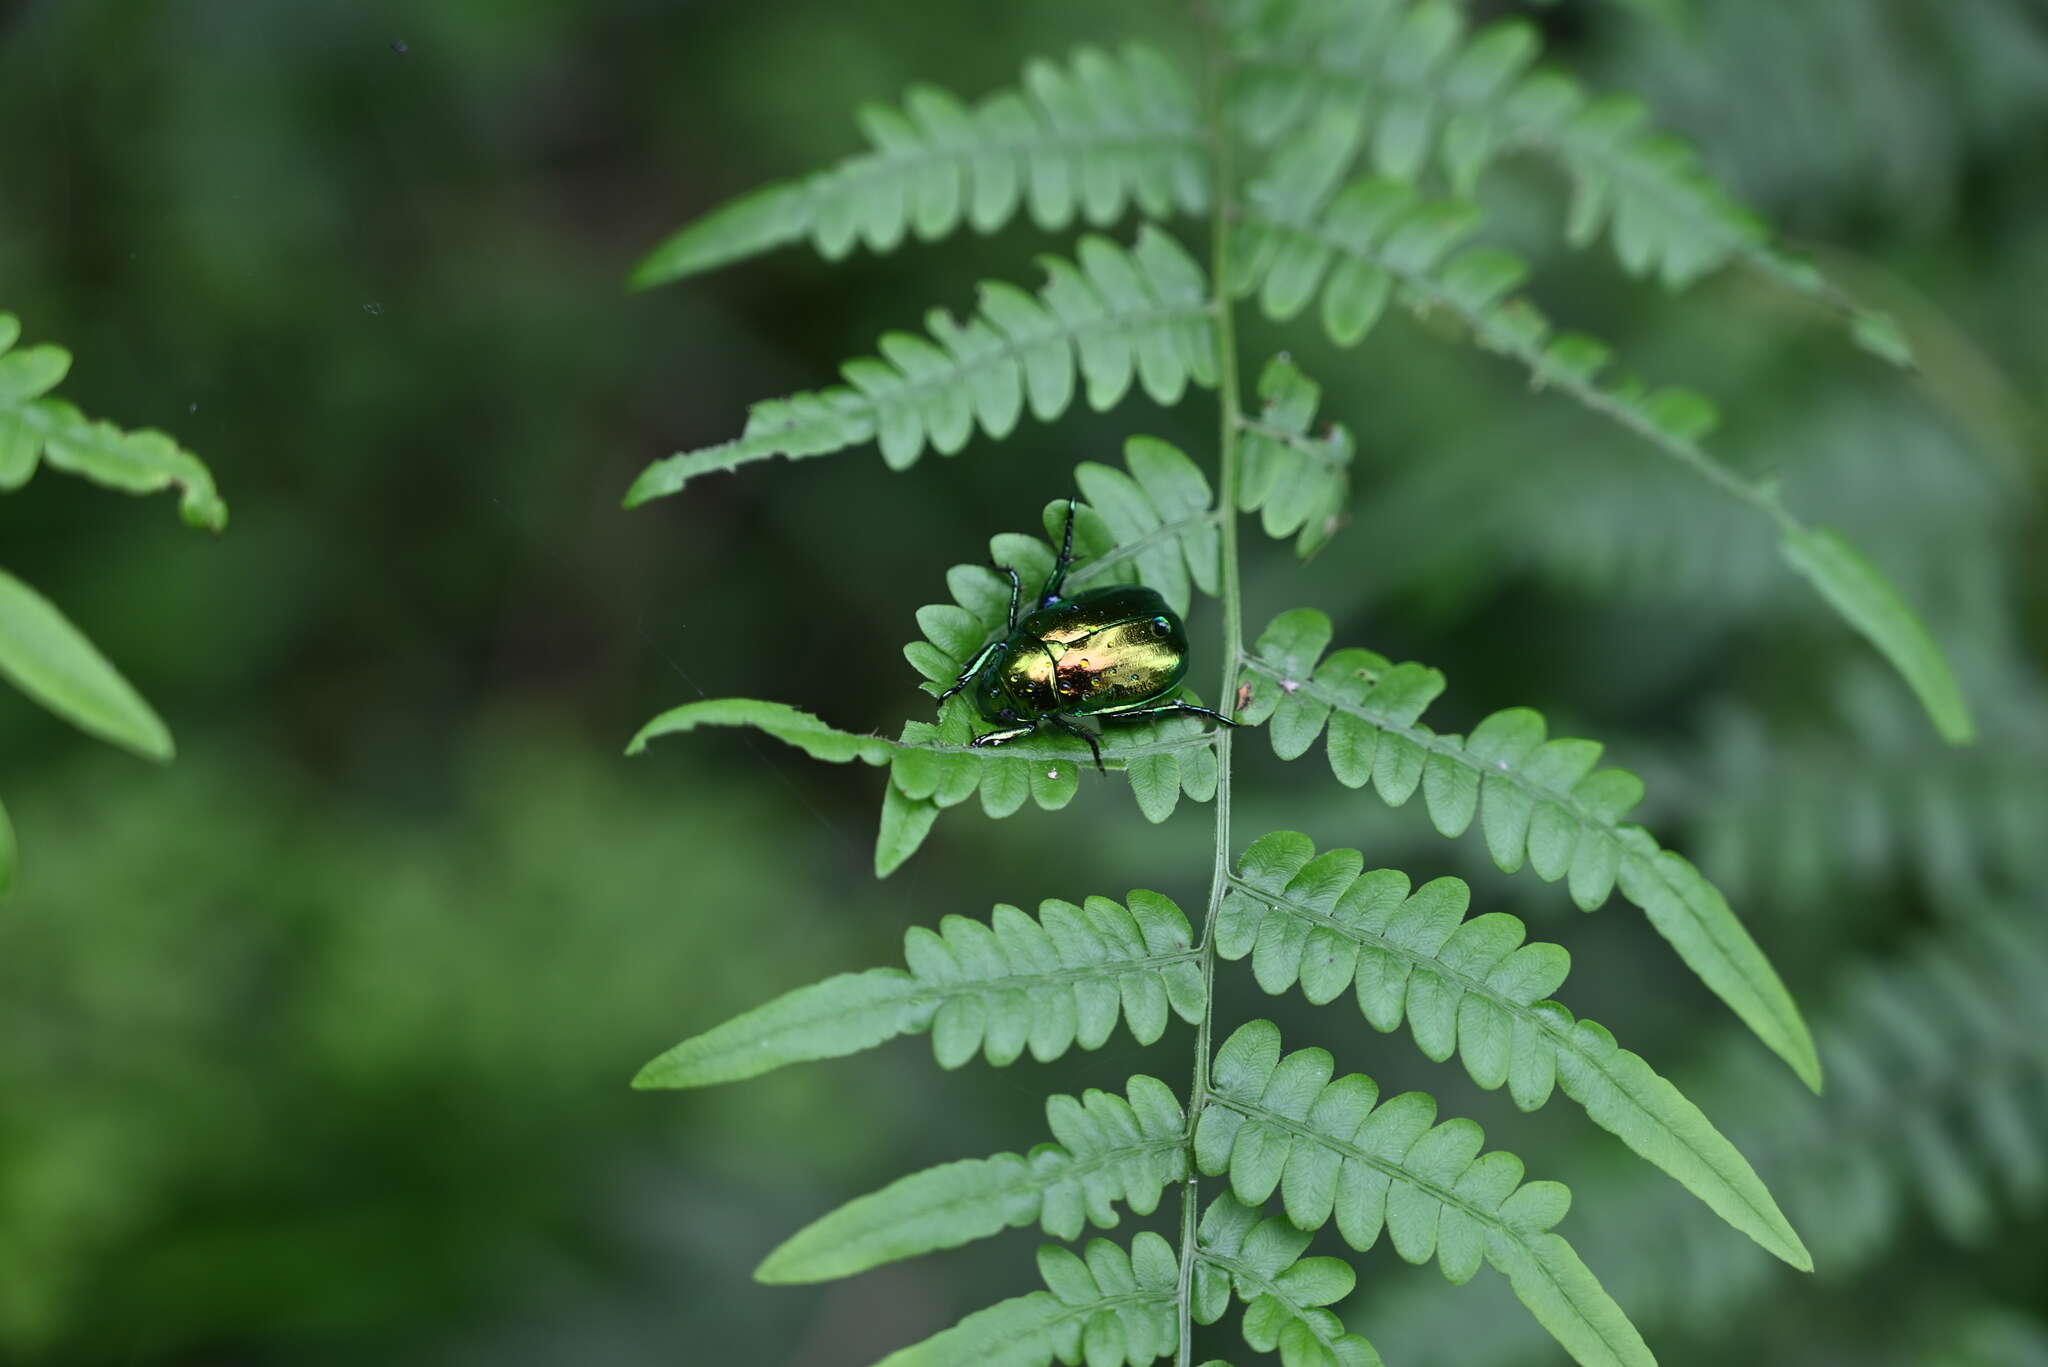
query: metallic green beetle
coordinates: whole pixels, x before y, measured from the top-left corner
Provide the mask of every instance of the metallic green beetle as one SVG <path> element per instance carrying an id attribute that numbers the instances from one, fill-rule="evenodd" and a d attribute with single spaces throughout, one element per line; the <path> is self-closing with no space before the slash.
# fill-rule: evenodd
<path id="1" fill-rule="evenodd" d="M 940 704 L 968 687 L 980 716 L 1003 729 L 976 736 L 970 743 L 977 747 L 1000 745 L 1035 733 L 1047 722 L 1086 741 L 1099 771 L 1105 772 L 1097 736 L 1072 718 L 1088 714 L 1106 720 L 1127 720 L 1177 712 L 1195 713 L 1235 727 L 1237 723 L 1217 712 L 1181 700 L 1159 701 L 1178 688 L 1187 673 L 1189 644 L 1182 622 L 1153 588 L 1117 584 L 1064 596 L 1062 587 L 1073 560 L 1074 503 L 1070 500 L 1062 547 L 1055 565 L 1030 612 L 1022 614 L 1022 583 L 1015 568 L 999 566 L 1012 582 L 1007 634 L 982 649 L 938 700 Z"/>

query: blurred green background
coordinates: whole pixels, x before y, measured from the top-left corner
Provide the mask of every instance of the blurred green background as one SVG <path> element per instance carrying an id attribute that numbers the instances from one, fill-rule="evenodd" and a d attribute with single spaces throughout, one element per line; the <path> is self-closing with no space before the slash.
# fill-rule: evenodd
<path id="1" fill-rule="evenodd" d="M 618 498 L 648 459 L 732 435 L 748 400 L 824 383 L 839 360 L 1060 244 L 1024 228 L 830 267 L 799 250 L 642 298 L 621 285 L 640 251 L 725 196 L 853 150 L 852 107 L 928 78 L 969 96 L 1012 81 L 1024 56 L 1137 36 L 1185 51 L 1173 4 L 705 6 L 627 0 L 316 4 L 36 0 L 0 10 L 0 305 L 77 356 L 64 393 L 97 417 L 171 430 L 212 464 L 235 520 L 217 542 L 181 529 L 167 500 L 122 500 L 48 473 L 0 504 L 5 564 L 62 604 L 171 721 L 181 755 L 162 770 L 100 748 L 10 693 L 0 703 L 0 753 L 25 867 L 0 916 L 0 1361 L 28 1363 L 866 1363 L 1032 1281 L 1027 1231 L 819 1289 L 756 1288 L 753 1261 L 812 1215 L 920 1165 L 1037 1142 L 1044 1093 L 1182 1072 L 1188 1040 L 942 1076 L 920 1042 L 706 1094 L 632 1094 L 625 1082 L 658 1049 L 794 984 L 893 959 L 902 927 L 990 905 L 1148 886 L 1194 903 L 1207 877 L 1209 814 L 1189 807 L 1155 831 L 1110 784 L 997 825 L 964 808 L 887 884 L 868 874 L 880 778 L 737 735 L 695 736 L 628 763 L 622 743 L 656 709 L 703 695 L 770 696 L 865 730 L 928 710 L 897 650 L 952 565 L 1070 489 L 1070 467 L 1146 430 L 1210 459 L 1210 400 L 1084 415 L 894 477 L 870 453 L 719 478 L 629 515 Z M 1361 441 L 1353 526 L 1304 570 L 1279 546 L 1250 547 L 1249 618 L 1314 603 L 1350 641 L 1445 668 L 1444 729 L 1526 702 L 1650 780 L 1649 823 L 1727 889 L 1818 1022 L 1836 1086 L 1818 1102 L 1777 1075 L 1629 910 L 1577 917 L 1559 889 L 1493 874 L 1482 849 L 1247 747 L 1238 831 L 1294 826 L 1425 878 L 1453 871 L 1575 953 L 1574 1003 L 1698 1093 L 1773 1183 L 1822 1264 L 1813 1280 L 1785 1272 L 1564 1106 L 1527 1118 L 1347 1013 L 1265 1002 L 1226 972 L 1222 1019 L 1266 1012 L 1391 1086 L 1426 1086 L 1581 1195 L 1567 1229 L 1668 1362 L 2048 1362 L 2048 934 L 2042 394 L 2048 361 L 2048 14 L 2033 0 L 1746 0 L 1636 8 L 1592 1 L 1535 8 L 1554 53 L 1598 86 L 1639 91 L 1737 191 L 1910 329 L 1925 369 L 1906 379 L 1848 347 L 1825 320 L 1732 272 L 1675 301 L 1556 245 L 1562 189 L 1541 167 L 1502 170 L 1484 187 L 1494 237 L 1538 258 L 1536 296 L 1555 318 L 1611 338 L 1642 372 L 1716 397 L 1729 460 L 1782 476 L 1795 506 L 1854 535 L 1902 584 L 1959 663 L 1987 740 L 1965 753 L 1935 743 L 1901 688 L 1775 564 L 1761 526 L 1505 367 L 1403 319 L 1351 354 L 1288 338 Z M 1380 1248 L 1345 1319 L 1406 1367 L 1562 1361 L 1502 1288 L 1456 1290 Z"/>

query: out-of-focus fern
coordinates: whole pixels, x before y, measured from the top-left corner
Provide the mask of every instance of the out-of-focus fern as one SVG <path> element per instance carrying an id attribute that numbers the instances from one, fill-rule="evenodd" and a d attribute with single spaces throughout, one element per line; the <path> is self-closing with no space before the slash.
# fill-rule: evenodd
<path id="1" fill-rule="evenodd" d="M 164 433 L 151 430 L 126 432 L 108 423 L 87 419 L 73 404 L 50 393 L 68 374 L 72 356 L 57 345 L 18 346 L 21 325 L 13 313 L 0 312 L 0 493 L 20 489 L 43 464 L 123 492 L 145 494 L 176 486 L 186 523 L 217 532 L 225 528 L 228 512 L 203 464 Z M 150 759 L 169 760 L 175 750 L 170 732 L 148 703 L 55 605 L 14 576 L 0 570 L 0 673 L 31 699 L 90 734 Z M 0 808 L 0 895 L 12 884 L 16 863 L 15 838 L 4 808 Z"/>
<path id="2" fill-rule="evenodd" d="M 1806 294 L 1849 307 L 1813 270 L 1779 252 L 1685 150 L 1646 130 L 1640 105 L 1588 98 L 1570 78 L 1532 72 L 1533 29 L 1514 21 L 1467 39 L 1458 11 L 1439 0 L 1233 0 L 1204 15 L 1212 89 L 1199 112 L 1163 59 L 1140 51 L 1028 67 L 1025 88 L 969 109 L 926 89 L 866 119 L 874 149 L 806 180 L 769 188 L 685 229 L 648 258 L 637 280 L 654 284 L 805 238 L 829 255 L 1006 222 L 1022 204 L 1046 228 L 1141 215 L 1132 247 L 1085 235 L 1036 294 L 988 284 L 968 322 L 934 311 L 923 336 L 893 332 L 835 388 L 756 405 L 739 439 L 656 463 L 632 489 L 635 504 L 766 457 L 821 455 L 875 442 L 892 469 L 1067 412 L 1079 394 L 1104 411 L 1137 387 L 1169 405 L 1200 384 L 1219 395 L 1215 475 L 1164 441 L 1132 438 L 1122 467 L 1084 461 L 1044 510 L 1040 535 L 995 536 L 988 565 L 956 565 L 904 654 L 942 710 L 885 739 L 777 703 L 720 698 L 671 709 L 632 743 L 711 725 L 753 727 L 825 760 L 888 767 L 874 865 L 887 875 L 927 839 L 941 811 L 977 798 L 990 818 L 1070 803 L 1092 754 L 1080 738 L 1032 735 L 989 746 L 962 671 L 1015 630 L 1020 592 L 1056 582 L 1054 544 L 1071 527 L 1074 556 L 1063 592 L 1142 583 L 1177 615 L 1218 599 L 1223 666 L 1212 701 L 1238 726 L 1266 726 L 1276 755 L 1294 760 L 1322 737 L 1334 777 L 1398 806 L 1419 790 L 1441 835 L 1478 827 L 1501 870 L 1529 866 L 1591 911 L 1618 888 L 1800 1081 L 1818 1089 L 1822 1062 L 1793 999 L 1729 903 L 1695 866 L 1627 819 L 1644 786 L 1525 707 L 1494 713 L 1460 737 L 1419 720 L 1445 684 L 1436 670 L 1330 645 L 1330 619 L 1309 609 L 1284 613 L 1247 645 L 1238 536 L 1245 512 L 1309 556 L 1346 523 L 1354 436 L 1317 418 L 1325 390 L 1283 354 L 1252 383 L 1238 353 L 1236 300 L 1252 296 L 1279 323 L 1318 303 L 1326 332 L 1345 346 L 1367 335 L 1392 301 L 1443 321 L 1763 516 L 1783 560 L 1888 658 L 1948 740 L 1967 739 L 1971 717 L 1940 650 L 1874 565 L 1837 536 L 1799 521 L 1776 490 L 1704 450 L 1715 410 L 1692 392 L 1609 376 L 1606 345 L 1553 327 L 1522 298 L 1523 261 L 1470 240 L 1481 224 L 1462 196 L 1496 158 L 1518 148 L 1550 154 L 1574 177 L 1573 241 L 1608 233 L 1626 267 L 1677 287 L 1738 258 Z M 643 1069 L 639 1086 L 694 1088 L 929 1030 L 941 1065 L 1043 1059 L 1104 1044 L 1121 1018 L 1141 1045 L 1160 1040 L 1176 1015 L 1193 1026 L 1193 1071 L 1185 1094 L 1150 1077 L 1048 1104 L 1053 1144 L 933 1167 L 858 1198 L 792 1236 L 759 1269 L 769 1281 L 831 1278 L 1033 1224 L 1064 1240 L 1181 1194 L 1178 1248 L 1153 1234 L 1040 1254 L 1047 1288 L 976 1313 L 889 1363 L 1195 1362 L 1194 1332 L 1242 1301 L 1244 1342 L 1295 1367 L 1379 1362 L 1330 1308 L 1355 1288 L 1345 1261 L 1302 1256 L 1327 1222 L 1359 1251 L 1387 1232 L 1398 1254 L 1465 1282 L 1486 1264 L 1580 1364 L 1653 1362 L 1631 1319 L 1555 1229 L 1569 1198 L 1415 1092 L 1388 1099 L 1314 1047 L 1282 1057 L 1277 1026 L 1253 1020 L 1214 1049 L 1217 966 L 1248 957 L 1258 985 L 1326 1003 L 1348 992 L 1378 1030 L 1408 1025 L 1421 1052 L 1534 1109 L 1559 1089 L 1712 1212 L 1796 1268 L 1813 1259 L 1756 1170 L 1686 1095 L 1605 1031 L 1552 1001 L 1569 959 L 1500 912 L 1467 918 L 1468 890 L 1454 879 L 1423 885 L 1283 829 L 1241 851 L 1232 822 L 1233 728 L 1178 714 L 1105 729 L 1099 756 L 1155 822 L 1190 800 L 1212 804 L 1216 830 L 1207 904 L 1196 918 L 1156 892 L 998 908 L 988 924 L 955 916 L 906 938 L 906 967 L 830 977 L 688 1039 Z M 1208 213 L 1206 268 L 1155 221 L 1176 211 Z M 1887 319 L 1853 313 L 1858 340 L 1897 360 L 1905 346 Z M 1804 1088 L 1755 1058 L 1786 1108 L 1812 1115 Z M 1353 174 L 1367 148 L 1378 174 Z"/>
<path id="3" fill-rule="evenodd" d="M 1785 287 L 1816 298 L 1848 315 L 1858 344 L 1901 364 L 1910 361 L 1909 344 L 1891 317 L 1857 307 L 1811 265 L 1772 247 L 1766 227 L 1706 174 L 1690 146 L 1654 128 L 1644 102 L 1629 96 L 1592 96 L 1570 75 L 1536 68 L 1541 42 L 1535 26 L 1524 19 L 1502 19 L 1471 35 L 1452 0 L 1235 0 L 1231 7 L 1240 78 L 1233 111 L 1246 132 L 1260 143 L 1277 144 L 1325 111 L 1336 110 L 1362 133 L 1377 171 L 1407 183 L 1438 176 L 1467 194 L 1494 161 L 1521 151 L 1549 159 L 1571 178 L 1573 192 L 1565 238 L 1580 247 L 1607 233 L 1624 268 L 1680 288 L 1730 260 L 1740 260 Z"/>

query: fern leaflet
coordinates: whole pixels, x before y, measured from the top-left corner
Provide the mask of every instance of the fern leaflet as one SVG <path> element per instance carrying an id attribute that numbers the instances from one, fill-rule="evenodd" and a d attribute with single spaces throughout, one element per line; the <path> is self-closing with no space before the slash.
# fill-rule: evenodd
<path id="1" fill-rule="evenodd" d="M 1128 1251 L 1105 1239 L 1091 1240 L 1082 1257 L 1052 1244 L 1040 1249 L 1037 1265 L 1048 1290 L 1006 1300 L 967 1317 L 951 1329 L 887 1357 L 878 1367 L 1044 1367 L 1056 1358 L 1065 1364 L 1085 1360 L 1093 1367 L 1122 1367 L 1153 1362 L 1177 1349 L 1179 1339 L 1175 1308 L 1179 1273 L 1178 1259 L 1170 1245 L 1156 1233 L 1137 1234 Z"/>
<path id="2" fill-rule="evenodd" d="M 1772 520 L 1779 533 L 1779 556 L 1892 663 L 1946 739 L 1963 744 L 1975 735 L 1969 707 L 1938 645 L 1880 570 L 1834 532 L 1805 525 L 1784 505 L 1774 485 L 1747 480 L 1714 458 L 1700 442 L 1720 421 L 1713 404 L 1691 391 L 1673 387 L 1650 389 L 1632 377 L 1602 381 L 1613 352 L 1604 343 L 1579 333 L 1554 333 L 1548 319 L 1525 298 L 1508 296 L 1528 277 L 1525 261 L 1489 246 L 1458 251 L 1479 227 L 1478 211 L 1466 204 L 1423 200 L 1402 183 L 1384 179 L 1356 181 L 1327 202 L 1331 167 L 1343 164 L 1353 131 L 1342 118 L 1325 120 L 1278 160 L 1272 174 L 1250 190 L 1225 289 L 1237 297 L 1257 292 L 1263 310 L 1284 321 L 1321 294 L 1324 329 L 1341 345 L 1354 345 L 1371 330 L 1395 296 L 1418 312 L 1447 314 L 1468 328 L 1476 345 L 1522 362 L 1536 385 L 1555 389 L 1642 439 Z"/>
<path id="3" fill-rule="evenodd" d="M 1063 230 L 1078 216 L 1099 227 L 1116 221 L 1132 201 L 1150 218 L 1204 211 L 1208 198 L 1204 135 L 1192 92 L 1172 65 L 1153 50 L 1133 44 L 1115 57 L 1084 47 L 1065 65 L 1034 59 L 1024 69 L 1023 90 L 997 92 L 970 108 L 943 90 L 925 84 L 910 89 L 900 110 L 871 104 L 859 116 L 872 148 L 802 180 L 767 186 L 726 204 L 671 236 L 643 261 L 632 278 L 639 289 L 667 283 L 809 238 L 827 259 L 838 259 L 861 243 L 878 252 L 891 251 L 910 233 L 927 242 L 953 233 L 963 220 L 983 234 L 1000 228 L 1023 206 L 1040 229 Z"/>
<path id="4" fill-rule="evenodd" d="M 944 918 L 938 932 L 915 926 L 904 936 L 907 970 L 879 969 L 837 976 L 793 991 L 670 1049 L 644 1067 L 633 1083 L 642 1089 L 695 1087 L 750 1078 L 790 1064 L 850 1055 L 906 1034 L 929 1030 L 940 1066 L 959 1067 L 980 1051 L 996 1066 L 1013 1062 L 1027 1050 L 1043 1063 L 1075 1047 L 1099 1049 L 1123 1017 L 1137 1042 L 1147 1045 L 1162 1036 L 1170 1012 L 1192 1022 L 1204 1013 L 1206 994 L 1188 921 L 1178 906 L 1158 893 L 1131 892 L 1125 905 L 1100 896 L 1076 904 L 1048 898 L 1035 920 L 1016 907 L 999 903 L 989 925 L 957 915 Z"/>
<path id="5" fill-rule="evenodd" d="M 40 462 L 123 492 L 148 493 L 175 486 L 180 490 L 180 512 L 186 524 L 215 532 L 225 529 L 228 513 L 204 464 L 165 434 L 151 429 L 125 432 L 109 423 L 87 419 L 72 403 L 48 395 L 69 371 L 72 356 L 63 348 L 49 343 L 17 349 L 21 325 L 13 313 L 0 312 L 0 492 L 19 488 L 31 478 Z"/>
<path id="6" fill-rule="evenodd" d="M 204 464 L 165 434 L 151 430 L 126 432 L 108 423 L 87 419 L 74 405 L 49 393 L 69 374 L 71 353 L 53 344 L 19 347 L 20 325 L 16 315 L 0 311 L 0 493 L 21 488 L 43 464 L 125 492 L 145 494 L 176 486 L 185 523 L 219 532 L 227 523 L 227 511 Z M 34 701 L 90 734 L 150 759 L 169 760 L 175 751 L 171 733 L 149 704 L 62 612 L 28 584 L 0 570 L 0 673 Z M 12 829 L 0 811 L 0 891 L 11 878 L 14 864 Z"/>
<path id="7" fill-rule="evenodd" d="M 1456 878 L 1440 878 L 1412 891 L 1406 875 L 1384 869 L 1367 872 L 1357 850 L 1316 851 L 1306 836 L 1280 830 L 1248 848 L 1216 921 L 1217 953 L 1227 961 L 1249 957 L 1261 989 L 1279 995 L 1298 983 L 1309 1000 L 1322 1005 L 1351 989 L 1373 1028 L 1390 1033 L 1406 1020 L 1422 1053 L 1441 1063 L 1457 1052 L 1475 1083 L 1490 1090 L 1507 1084 L 1519 1108 L 1534 1111 L 1559 1085 L 1593 1120 L 1678 1181 L 1740 1231 L 1795 1267 L 1811 1271 L 1812 1258 L 1747 1160 L 1684 1095 L 1603 1029 L 1548 999 L 1569 972 L 1569 954 L 1555 943 L 1523 943 L 1527 929 L 1514 917 L 1496 912 L 1466 920 L 1469 890 Z"/>
<path id="8" fill-rule="evenodd" d="M 927 447 L 949 456 L 964 447 L 977 425 L 994 439 L 1009 434 L 1026 406 L 1039 421 L 1052 421 L 1073 402 L 1077 373 L 1091 408 L 1106 410 L 1126 396 L 1134 381 L 1161 405 L 1176 403 L 1188 384 L 1215 385 L 1214 306 L 1200 267 L 1169 235 L 1147 224 L 1129 250 L 1093 234 L 1080 239 L 1074 263 L 1052 255 L 1040 258 L 1048 279 L 1035 296 L 1001 282 L 983 282 L 977 314 L 962 324 L 940 309 L 927 315 L 928 337 L 899 331 L 880 338 L 881 357 L 859 357 L 842 367 L 848 385 L 755 404 L 739 439 L 659 460 L 640 475 L 625 498 L 628 508 L 679 491 L 693 477 L 777 456 L 795 459 L 829 454 L 874 441 L 891 468 L 907 468 Z"/>
<path id="9" fill-rule="evenodd" d="M 941 1165 L 906 1177 L 823 1216 L 773 1250 L 755 1275 L 765 1282 L 808 1282 L 852 1275 L 878 1265 L 987 1237 L 1009 1227 L 1039 1222 L 1049 1235 L 1072 1240 L 1090 1223 L 1106 1228 L 1118 1224 L 1117 1201 L 1143 1216 L 1157 1209 L 1165 1186 L 1185 1180 L 1187 1125 L 1179 1103 L 1169 1086 L 1139 1074 L 1127 1082 L 1127 1098 L 1091 1088 L 1082 1098 L 1054 1094 L 1047 1102 L 1047 1123 L 1059 1142 L 1037 1146 L 1027 1155 L 1007 1153 Z"/>
<path id="10" fill-rule="evenodd" d="M 1256 416 L 1239 416 L 1242 464 L 1236 504 L 1241 512 L 1260 512 L 1263 529 L 1273 538 L 1297 534 L 1297 552 L 1306 559 L 1327 544 L 1343 521 L 1349 497 L 1349 470 L 1356 444 L 1349 429 L 1331 421 L 1319 435 L 1311 433 L 1322 389 L 1284 354 L 1270 360 L 1259 377 L 1258 392 L 1262 405 Z"/>
<path id="11" fill-rule="evenodd" d="M 1355 1284 L 1355 1273 L 1340 1258 L 1302 1258 L 1312 1236 L 1281 1217 L 1261 1218 L 1259 1211 L 1225 1192 L 1212 1202 L 1199 1223 L 1198 1257 L 1192 1276 L 1193 1318 L 1199 1324 L 1215 1323 L 1226 1312 L 1233 1290 L 1246 1307 L 1241 1328 L 1248 1344 L 1259 1352 L 1279 1352 L 1284 1367 L 1382 1367 L 1382 1360 L 1369 1341 L 1346 1331 L 1337 1316 L 1325 1307 L 1347 1296 Z"/>
<path id="12" fill-rule="evenodd" d="M 1256 1206 L 1278 1191 L 1296 1227 L 1316 1229 L 1334 1218 L 1346 1243 L 1362 1252 L 1374 1246 L 1384 1228 L 1402 1259 L 1419 1265 L 1435 1259 L 1453 1283 L 1468 1281 L 1486 1260 L 1508 1276 L 1519 1299 L 1583 1367 L 1655 1363 L 1639 1334 L 1566 1242 L 1550 1232 L 1569 1206 L 1569 1192 L 1554 1182 L 1523 1183 L 1522 1161 L 1498 1150 L 1481 1156 L 1482 1130 L 1463 1118 L 1435 1124 L 1436 1102 L 1424 1093 L 1406 1093 L 1379 1104 L 1377 1085 L 1359 1073 L 1332 1081 L 1332 1056 L 1317 1048 L 1282 1056 L 1279 1030 L 1268 1021 L 1253 1021 L 1237 1029 L 1215 1057 L 1213 1104 L 1200 1115 L 1195 1136 L 1196 1165 L 1207 1174 L 1227 1174 L 1237 1199 Z"/>
<path id="13" fill-rule="evenodd" d="M 1547 883 L 1565 879 L 1582 910 L 1598 909 L 1617 885 L 1705 983 L 1816 1091 L 1821 1067 L 1805 1023 L 1778 975 L 1718 891 L 1685 858 L 1662 848 L 1645 829 L 1619 819 L 1643 797 L 1640 779 L 1618 768 L 1594 769 L 1602 747 L 1584 739 L 1546 739 L 1542 716 L 1527 708 L 1507 709 L 1482 720 L 1469 738 L 1435 733 L 1418 719 L 1445 686 L 1439 672 L 1411 663 L 1395 665 L 1370 651 L 1347 649 L 1323 656 L 1333 634 L 1328 617 L 1312 610 L 1294 610 L 1273 620 L 1244 660 L 1253 694 L 1239 714 L 1249 722 L 1267 721 L 1276 755 L 1298 758 L 1327 730 L 1326 750 L 1333 775 L 1350 788 L 1372 784 L 1388 805 L 1401 806 L 1421 787 L 1429 814 L 1441 834 L 1456 838 L 1478 820 L 1495 863 L 1507 873 L 1528 865 Z"/>

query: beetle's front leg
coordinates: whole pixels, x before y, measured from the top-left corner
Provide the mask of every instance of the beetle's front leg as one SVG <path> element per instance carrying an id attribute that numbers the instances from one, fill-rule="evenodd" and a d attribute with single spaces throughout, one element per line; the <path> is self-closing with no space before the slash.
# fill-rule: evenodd
<path id="1" fill-rule="evenodd" d="M 1014 635 L 1018 627 L 1022 597 L 1021 578 L 1017 570 L 1013 566 L 997 566 L 1010 578 L 1011 592 L 1007 620 L 1009 634 Z"/>
<path id="2" fill-rule="evenodd" d="M 992 655 L 1000 649 L 1004 643 L 999 641 L 990 643 L 964 668 L 951 687 L 938 696 L 936 704 L 942 708 L 946 701 L 964 689 L 980 674 Z"/>
<path id="3" fill-rule="evenodd" d="M 1075 501 L 1071 497 L 1068 501 L 1068 512 L 1061 547 L 1053 569 L 1039 596 L 1037 606 L 1043 608 L 1057 601 L 1063 592 L 1065 579 L 1073 561 L 1072 553 L 1076 507 Z"/>

